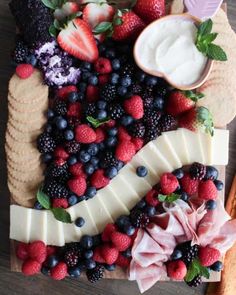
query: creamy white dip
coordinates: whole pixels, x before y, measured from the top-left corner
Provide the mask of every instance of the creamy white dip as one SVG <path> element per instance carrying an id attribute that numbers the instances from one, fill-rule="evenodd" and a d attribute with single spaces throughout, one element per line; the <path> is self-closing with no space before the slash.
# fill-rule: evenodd
<path id="1" fill-rule="evenodd" d="M 197 28 L 192 21 L 183 18 L 179 19 L 168 19 L 157 22 L 147 28 L 140 36 L 136 44 L 136 58 L 143 67 L 149 70 L 161 72 L 167 76 L 174 84 L 183 85 L 190 85 L 198 81 L 204 70 L 208 59 L 197 49 L 195 44 L 197 33 Z"/>

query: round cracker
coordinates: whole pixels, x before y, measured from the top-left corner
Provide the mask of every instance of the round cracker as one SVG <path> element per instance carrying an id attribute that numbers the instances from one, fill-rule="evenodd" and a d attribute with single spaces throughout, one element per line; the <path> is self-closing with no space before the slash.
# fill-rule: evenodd
<path id="1" fill-rule="evenodd" d="M 42 182 L 43 181 L 43 177 L 26 182 L 22 182 L 18 180 L 16 180 L 13 176 L 9 175 L 8 176 L 8 181 L 17 191 L 26 193 L 30 191 L 38 189 L 38 188 Z"/>
<path id="2" fill-rule="evenodd" d="M 7 130 L 12 138 L 17 141 L 20 142 L 26 143 L 30 143 L 37 140 L 38 136 L 41 134 L 43 129 L 37 130 L 38 131 L 28 132 L 23 132 L 19 131 L 12 126 L 12 125 L 8 123 L 7 126 Z"/>
<path id="3" fill-rule="evenodd" d="M 30 125 L 28 122 L 27 124 L 25 123 L 17 122 L 13 117 L 9 116 L 8 121 L 16 130 L 23 132 L 29 132 L 39 130 L 45 125 L 46 121 L 46 119 L 35 121 L 30 122 Z"/>
<path id="4" fill-rule="evenodd" d="M 29 161 L 23 164 L 14 162 L 8 158 L 7 159 L 7 165 L 9 169 L 17 171 L 20 173 L 25 171 L 26 170 L 31 171 L 35 170 L 39 165 L 40 167 L 41 162 L 40 158 Z"/>
<path id="5" fill-rule="evenodd" d="M 33 199 L 28 199 L 22 198 L 22 195 L 21 194 L 17 195 L 11 193 L 11 196 L 12 198 L 18 205 L 29 208 L 33 208 L 36 201 L 36 197 L 32 198 Z M 32 194 L 33 196 L 33 193 Z"/>
<path id="6" fill-rule="evenodd" d="M 16 141 L 15 139 L 11 137 L 8 130 L 7 129 L 6 136 L 6 142 L 8 147 L 14 152 L 20 155 L 24 155 L 29 153 L 38 153 L 37 148 L 37 146 L 36 141 L 29 143 L 24 143 Z"/>
<path id="7" fill-rule="evenodd" d="M 42 122 L 46 122 L 46 120 L 44 112 L 39 110 L 35 112 L 27 113 L 23 113 L 15 110 L 9 105 L 8 109 L 9 113 L 9 117 L 10 115 L 14 120 L 23 124 L 30 124 L 36 121 Z"/>
<path id="8" fill-rule="evenodd" d="M 5 146 L 6 153 L 8 158 L 10 158 L 12 162 L 23 164 L 27 162 L 27 161 L 31 161 L 38 158 L 39 156 L 39 152 L 35 149 L 30 152 L 29 153 L 28 149 L 23 149 L 25 150 L 21 151 L 21 154 L 17 153 L 18 152 L 13 151 L 11 147 L 10 148 L 7 142 Z"/>
<path id="9" fill-rule="evenodd" d="M 38 181 L 39 179 L 42 180 L 43 178 L 44 165 L 40 165 L 37 167 L 34 168 L 36 169 L 30 171 L 25 169 L 25 171 L 24 172 L 20 172 L 15 169 L 12 169 L 11 166 L 8 166 L 8 176 L 13 178 L 14 179 L 19 182 L 23 182 L 24 183 Z"/>
<path id="10" fill-rule="evenodd" d="M 47 97 L 43 96 L 42 97 L 39 102 L 35 103 L 31 102 L 32 103 L 23 104 L 16 101 L 15 100 L 9 93 L 8 98 L 8 105 L 16 111 L 26 113 L 30 112 L 29 113 L 38 111 L 39 109 L 41 110 L 45 110 L 48 108 L 48 104 L 49 102 Z"/>
<path id="11" fill-rule="evenodd" d="M 25 192 L 20 191 L 16 188 L 8 181 L 8 187 L 12 197 L 16 203 L 22 206 L 29 207 L 33 207 L 34 203 L 36 200 L 36 195 L 37 191 L 36 189 Z"/>

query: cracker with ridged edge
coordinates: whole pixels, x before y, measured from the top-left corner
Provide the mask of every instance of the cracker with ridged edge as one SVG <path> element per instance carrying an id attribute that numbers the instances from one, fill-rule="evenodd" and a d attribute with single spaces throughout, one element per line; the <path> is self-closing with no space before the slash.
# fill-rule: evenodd
<path id="1" fill-rule="evenodd" d="M 25 113 L 14 110 L 9 104 L 8 110 L 9 112 L 9 116 L 10 116 L 16 121 L 23 124 L 29 124 L 32 122 L 38 121 L 39 122 L 43 124 L 45 122 L 46 122 L 45 114 L 44 113 L 39 111 L 31 112 L 25 112 Z"/>
<path id="2" fill-rule="evenodd" d="M 23 132 L 19 131 L 13 127 L 13 126 L 8 123 L 7 126 L 7 130 L 11 137 L 15 140 L 19 142 L 28 143 L 30 143 L 37 140 L 38 136 L 41 134 L 43 129 L 37 130 L 38 131 L 28 132 Z"/>
<path id="3" fill-rule="evenodd" d="M 34 183 L 34 181 L 42 180 L 43 178 L 43 173 L 44 167 L 42 164 L 38 166 L 36 166 L 34 170 L 29 170 L 25 169 L 25 171 L 21 172 L 20 172 L 15 169 L 11 169 L 13 168 L 9 165 L 7 166 L 8 170 L 8 176 L 15 180 L 15 181 L 23 183 L 31 182 Z"/>
<path id="4" fill-rule="evenodd" d="M 48 99 L 45 95 L 43 95 L 39 102 L 34 103 L 34 102 L 27 103 L 23 104 L 16 101 L 15 100 L 11 95 L 9 92 L 8 99 L 8 106 L 16 111 L 24 113 L 30 113 L 38 111 L 40 109 L 47 109 L 49 100 Z"/>
<path id="5" fill-rule="evenodd" d="M 16 141 L 14 138 L 12 138 L 7 129 L 6 136 L 6 143 L 9 149 L 14 152 L 18 154 L 18 155 L 22 155 L 34 153 L 38 153 L 37 149 L 37 145 L 35 141 L 29 144 Z"/>
<path id="6" fill-rule="evenodd" d="M 16 203 L 22 206 L 32 208 L 36 200 L 36 196 L 37 190 L 36 188 L 32 190 L 25 192 L 21 191 L 16 188 L 8 181 L 8 187 L 12 197 Z"/>
<path id="7" fill-rule="evenodd" d="M 45 118 L 42 120 L 33 121 L 27 124 L 19 122 L 17 122 L 14 118 L 9 116 L 8 121 L 16 130 L 23 132 L 30 132 L 38 130 L 40 130 L 42 127 L 46 122 L 46 118 Z"/>
<path id="8" fill-rule="evenodd" d="M 13 162 L 12 160 L 8 158 L 7 161 L 7 167 L 8 167 L 13 170 L 20 172 L 20 173 L 26 171 L 24 170 L 31 171 L 35 170 L 39 165 L 40 167 L 41 161 L 40 157 L 36 157 L 38 158 L 31 159 L 31 160 L 26 162 L 23 164 Z"/>
<path id="9" fill-rule="evenodd" d="M 14 152 L 10 146 L 6 143 L 5 148 L 8 160 L 10 158 L 12 162 L 22 164 L 26 163 L 27 161 L 31 161 L 38 158 L 36 157 L 39 157 L 39 153 L 35 148 L 32 152 L 32 149 L 31 152 L 28 152 L 28 150 L 25 150 L 21 152 L 21 154 Z"/>

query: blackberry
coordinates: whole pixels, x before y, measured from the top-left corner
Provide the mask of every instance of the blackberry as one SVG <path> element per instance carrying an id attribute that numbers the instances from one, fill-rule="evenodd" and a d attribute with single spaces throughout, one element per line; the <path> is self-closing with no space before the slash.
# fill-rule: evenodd
<path id="1" fill-rule="evenodd" d="M 80 124 L 80 122 L 79 118 L 75 117 L 69 117 L 67 120 L 69 129 L 72 129 L 73 130 L 76 126 Z"/>
<path id="2" fill-rule="evenodd" d="M 119 163 L 119 162 L 114 155 L 113 152 L 109 151 L 108 151 L 104 153 L 104 155 L 101 160 L 101 164 L 102 168 L 108 168 L 112 166 L 117 167 Z"/>
<path id="3" fill-rule="evenodd" d="M 145 110 L 146 109 L 152 108 L 153 104 L 153 100 L 154 100 L 153 94 L 149 91 L 145 91 L 142 95 L 142 97 Z"/>
<path id="4" fill-rule="evenodd" d="M 128 129 L 131 136 L 137 138 L 143 138 L 145 134 L 145 128 L 144 124 L 140 121 L 136 121 L 138 122 L 134 122 Z"/>
<path id="5" fill-rule="evenodd" d="M 75 154 L 79 152 L 80 150 L 80 143 L 76 142 L 78 141 L 73 140 L 68 142 L 65 145 L 66 151 L 70 154 Z"/>
<path id="6" fill-rule="evenodd" d="M 93 116 L 95 114 L 96 110 L 96 104 L 94 103 L 88 103 L 85 107 L 85 111 L 84 111 L 86 116 Z"/>
<path id="7" fill-rule="evenodd" d="M 120 72 L 120 75 L 123 76 L 128 76 L 132 77 L 134 75 L 135 69 L 134 65 L 130 63 L 126 63 L 122 68 Z"/>
<path id="8" fill-rule="evenodd" d="M 156 139 L 161 133 L 161 131 L 159 127 L 157 127 L 153 126 L 155 127 L 150 128 L 152 127 L 146 129 L 145 136 L 145 141 L 148 142 Z"/>
<path id="9" fill-rule="evenodd" d="M 47 180 L 43 186 L 43 189 L 42 189 L 44 193 L 48 195 L 49 197 L 54 198 L 64 198 L 68 197 L 68 192 L 67 188 L 56 181 L 54 180 L 49 180 L 48 182 Z"/>
<path id="10" fill-rule="evenodd" d="M 72 267 L 76 266 L 79 260 L 79 256 L 78 255 L 75 251 L 71 250 L 70 250 L 66 252 L 64 256 L 64 260 L 67 265 L 67 266 Z"/>
<path id="11" fill-rule="evenodd" d="M 79 259 L 82 258 L 83 254 L 82 249 L 80 245 L 80 243 L 76 242 L 72 242 L 67 244 L 66 243 L 65 248 L 66 253 L 67 251 L 71 251 L 75 252 Z"/>
<path id="12" fill-rule="evenodd" d="M 158 87 L 155 93 L 157 96 L 164 98 L 166 97 L 168 93 L 168 89 L 163 85 L 162 85 L 158 86 Z"/>
<path id="13" fill-rule="evenodd" d="M 103 86 L 100 92 L 101 99 L 106 101 L 109 102 L 115 100 L 117 95 L 117 90 L 115 85 L 109 84 L 107 84 Z"/>
<path id="14" fill-rule="evenodd" d="M 129 92 L 133 94 L 141 94 L 142 93 L 142 89 L 141 85 L 137 84 L 132 84 L 129 88 Z"/>
<path id="15" fill-rule="evenodd" d="M 67 105 L 65 101 L 60 100 L 56 100 L 54 107 L 54 112 L 55 110 L 56 114 L 61 115 L 63 116 L 67 114 Z"/>
<path id="16" fill-rule="evenodd" d="M 186 282 L 188 286 L 192 287 L 196 287 L 202 284 L 202 279 L 200 275 L 197 275 L 192 281 L 188 282 Z"/>
<path id="17" fill-rule="evenodd" d="M 105 269 L 104 266 L 100 265 L 97 265 L 94 269 L 90 270 L 87 270 L 86 273 L 87 279 L 90 281 L 88 282 L 94 283 L 98 281 L 103 278 L 104 273 Z"/>
<path id="18" fill-rule="evenodd" d="M 53 130 L 53 137 L 56 143 L 56 145 L 58 145 L 64 142 L 65 141 L 64 138 L 64 133 L 61 131 L 57 129 L 55 130 Z"/>
<path id="19" fill-rule="evenodd" d="M 61 165 L 56 164 L 58 163 L 51 163 L 47 170 L 47 172 L 46 172 L 48 177 L 57 178 L 61 176 L 66 175 L 68 170 L 68 165 L 69 164 L 65 163 Z"/>
<path id="20" fill-rule="evenodd" d="M 146 228 L 150 221 L 150 220 L 147 214 L 146 214 L 139 210 L 133 210 L 135 211 L 131 212 L 130 219 L 131 217 L 131 221 L 134 227 L 139 228 Z"/>
<path id="21" fill-rule="evenodd" d="M 201 180 L 205 177 L 206 171 L 206 166 L 196 162 L 192 164 L 189 170 L 190 175 L 192 179 L 197 180 Z"/>
<path id="22" fill-rule="evenodd" d="M 144 117 L 144 121 L 148 127 L 153 127 L 158 126 L 161 118 L 161 114 L 160 112 L 149 109 L 145 111 Z"/>
<path id="23" fill-rule="evenodd" d="M 13 52 L 13 58 L 16 63 L 23 63 L 25 62 L 27 57 L 29 53 L 28 47 L 25 45 L 23 41 L 18 41 L 20 42 L 17 42 L 16 46 Z"/>
<path id="24" fill-rule="evenodd" d="M 119 103 L 113 103 L 108 106 L 108 112 L 110 117 L 114 120 L 120 119 L 124 114 L 125 113 L 123 108 L 122 107 Z"/>
<path id="25" fill-rule="evenodd" d="M 37 144 L 38 149 L 40 153 L 49 153 L 53 152 L 56 146 L 56 142 L 55 141 L 51 136 L 49 133 L 45 132 L 38 137 Z"/>
<path id="26" fill-rule="evenodd" d="M 168 114 L 169 115 L 164 115 L 162 116 L 160 121 L 161 125 L 161 131 L 164 132 L 170 131 L 176 129 L 177 127 L 177 123 L 176 119 L 172 116 Z"/>
<path id="27" fill-rule="evenodd" d="M 198 256 L 199 247 L 200 246 L 196 245 L 191 246 L 191 241 L 190 241 L 183 243 L 177 246 L 176 249 L 180 250 L 182 253 L 182 259 L 187 266 Z"/>

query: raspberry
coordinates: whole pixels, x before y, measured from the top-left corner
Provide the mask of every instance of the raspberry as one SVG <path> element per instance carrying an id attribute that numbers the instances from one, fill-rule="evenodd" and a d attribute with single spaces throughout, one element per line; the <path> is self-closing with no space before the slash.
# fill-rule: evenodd
<path id="1" fill-rule="evenodd" d="M 119 253 L 119 252 L 115 247 L 111 246 L 108 244 L 104 244 L 101 248 L 101 252 L 102 256 L 107 264 L 110 264 L 108 265 L 115 263 L 118 257 Z"/>
<path id="2" fill-rule="evenodd" d="M 66 263 L 62 262 L 59 262 L 56 266 L 51 269 L 51 277 L 55 280 L 61 280 L 65 278 L 67 274 L 67 267 Z"/>
<path id="3" fill-rule="evenodd" d="M 115 155 L 117 159 L 124 162 L 128 162 L 132 159 L 136 152 L 136 151 L 135 147 L 133 143 L 129 141 L 121 141 L 117 146 L 116 148 Z"/>
<path id="4" fill-rule="evenodd" d="M 192 195 L 196 193 L 197 193 L 198 189 L 199 181 L 197 180 L 193 180 L 187 172 L 180 181 L 183 191 L 185 191 L 187 194 Z"/>
<path id="5" fill-rule="evenodd" d="M 75 103 L 73 103 L 69 104 L 67 112 L 67 116 L 72 117 L 77 117 L 79 119 L 81 118 L 82 112 L 82 108 L 81 103 L 77 102 Z"/>
<path id="6" fill-rule="evenodd" d="M 57 91 L 57 95 L 58 97 L 63 99 L 67 98 L 68 94 L 72 92 L 77 92 L 77 87 L 73 85 L 69 86 L 66 86 L 61 88 Z"/>
<path id="7" fill-rule="evenodd" d="M 99 98 L 99 88 L 95 86 L 91 85 L 88 85 L 86 92 L 86 100 L 89 102 L 96 102 Z"/>
<path id="8" fill-rule="evenodd" d="M 118 129 L 118 139 L 121 141 L 126 140 L 124 141 L 128 141 L 131 140 L 131 136 L 130 136 L 125 128 L 120 126 Z"/>
<path id="9" fill-rule="evenodd" d="M 154 189 L 152 189 L 152 190 L 148 192 L 145 198 L 146 202 L 151 206 L 155 207 L 160 203 L 158 199 L 157 200 L 158 192 Z"/>
<path id="10" fill-rule="evenodd" d="M 117 230 L 117 226 L 116 228 L 115 224 L 109 223 L 109 225 L 108 223 L 103 231 L 102 236 L 102 241 L 105 242 L 109 242 L 111 239 L 111 234 Z"/>
<path id="11" fill-rule="evenodd" d="M 21 260 L 26 260 L 28 257 L 28 244 L 20 242 L 17 247 L 16 252 L 17 259 L 18 258 Z"/>
<path id="12" fill-rule="evenodd" d="M 98 281 L 103 278 L 104 273 L 105 269 L 104 266 L 100 265 L 97 265 L 94 269 L 91 270 L 87 270 L 86 275 L 89 281 L 89 282 L 94 283 Z"/>
<path id="13" fill-rule="evenodd" d="M 96 134 L 94 130 L 92 128 L 85 124 L 84 124 L 77 126 L 75 129 L 75 138 L 78 142 L 86 144 L 91 143 L 93 143 L 96 139 Z"/>
<path id="14" fill-rule="evenodd" d="M 99 85 L 103 85 L 107 83 L 108 83 L 109 79 L 109 75 L 99 75 L 98 80 L 99 78 Z"/>
<path id="15" fill-rule="evenodd" d="M 55 158 L 59 158 L 65 160 L 67 160 L 69 158 L 69 154 L 67 153 L 63 147 L 60 146 L 56 147 L 56 148 L 54 152 L 54 156 Z"/>
<path id="16" fill-rule="evenodd" d="M 33 66 L 29 64 L 21 64 L 16 67 L 16 72 L 17 76 L 21 79 L 26 79 L 28 78 L 33 74 L 34 70 Z"/>
<path id="17" fill-rule="evenodd" d="M 124 108 L 127 114 L 131 115 L 134 119 L 138 119 L 137 120 L 142 118 L 144 114 L 144 110 L 143 101 L 141 97 L 137 95 L 135 95 L 128 99 L 124 102 Z"/>
<path id="18" fill-rule="evenodd" d="M 87 186 L 86 181 L 84 177 L 79 176 L 75 179 L 73 179 L 69 180 L 67 184 L 68 184 L 69 189 L 77 195 L 79 196 L 83 196 L 86 190 Z"/>
<path id="19" fill-rule="evenodd" d="M 124 257 L 120 252 L 119 255 L 116 261 L 116 265 L 117 265 L 123 268 L 128 268 L 130 264 L 131 258 Z"/>
<path id="20" fill-rule="evenodd" d="M 97 170 L 92 176 L 91 179 L 91 185 L 95 187 L 97 189 L 99 189 L 104 187 L 109 184 L 110 181 L 111 180 L 104 175 L 104 170 L 102 169 Z"/>
<path id="21" fill-rule="evenodd" d="M 134 138 L 130 141 L 133 143 L 135 147 L 136 153 L 138 151 L 142 148 L 144 144 L 144 140 L 140 138 Z"/>
<path id="22" fill-rule="evenodd" d="M 215 262 L 219 260 L 220 256 L 220 253 L 218 249 L 212 248 L 208 246 L 204 247 L 200 247 L 199 252 L 199 259 L 202 265 L 206 267 L 210 266 L 215 263 Z"/>
<path id="23" fill-rule="evenodd" d="M 70 173 L 74 176 L 76 176 L 74 177 L 80 176 L 84 178 L 88 177 L 87 176 L 83 169 L 83 164 L 81 163 L 77 163 L 75 164 L 70 166 L 69 169 Z"/>
<path id="24" fill-rule="evenodd" d="M 38 261 L 31 259 L 29 259 L 25 261 L 24 262 L 22 265 L 22 273 L 27 276 L 31 276 L 36 274 L 40 272 L 41 266 L 41 265 Z"/>
<path id="25" fill-rule="evenodd" d="M 100 246 L 96 248 L 95 248 L 93 256 L 93 260 L 99 263 L 105 263 L 105 261 L 102 256 L 101 251 L 101 246 Z"/>
<path id="26" fill-rule="evenodd" d="M 55 254 L 56 252 L 56 247 L 52 246 L 48 246 L 46 247 L 47 257 Z"/>
<path id="27" fill-rule="evenodd" d="M 28 253 L 30 258 L 39 262 L 39 263 L 43 263 L 46 260 L 47 252 L 45 243 L 41 241 L 35 241 L 30 244 L 29 243 L 28 249 Z"/>
<path id="28" fill-rule="evenodd" d="M 106 135 L 105 134 L 104 130 L 102 128 L 98 128 L 95 130 L 96 136 L 95 144 L 96 143 L 100 143 L 105 140 Z"/>
<path id="29" fill-rule="evenodd" d="M 110 60 L 106 58 L 101 57 L 95 62 L 94 67 L 97 72 L 101 74 L 108 74 L 112 72 L 112 66 Z"/>
<path id="30" fill-rule="evenodd" d="M 68 203 L 67 199 L 53 199 L 52 206 L 54 208 L 64 208 L 64 209 L 68 208 L 69 204 L 68 206 Z"/>
<path id="31" fill-rule="evenodd" d="M 120 251 L 124 251 L 128 249 L 131 245 L 131 238 L 127 235 L 123 233 L 117 232 L 112 232 L 111 235 L 111 240 L 114 246 Z"/>
<path id="32" fill-rule="evenodd" d="M 198 192 L 198 197 L 203 200 L 215 200 L 217 197 L 217 189 L 213 181 L 212 180 L 208 180 L 206 181 L 202 181 L 199 183 Z"/>
<path id="33" fill-rule="evenodd" d="M 177 179 L 173 174 L 169 173 L 165 173 L 161 176 L 160 183 L 162 193 L 168 195 L 174 192 L 177 188 L 179 184 L 178 180 Z"/>
<path id="34" fill-rule="evenodd" d="M 170 278 L 174 280 L 183 280 L 187 273 L 187 268 L 184 262 L 180 260 L 175 260 L 177 261 L 172 261 L 167 264 L 167 273 Z"/>
<path id="35" fill-rule="evenodd" d="M 206 166 L 196 162 L 192 164 L 189 170 L 190 176 L 193 178 L 191 179 L 198 180 L 196 179 L 201 180 L 205 177 L 206 171 Z"/>

